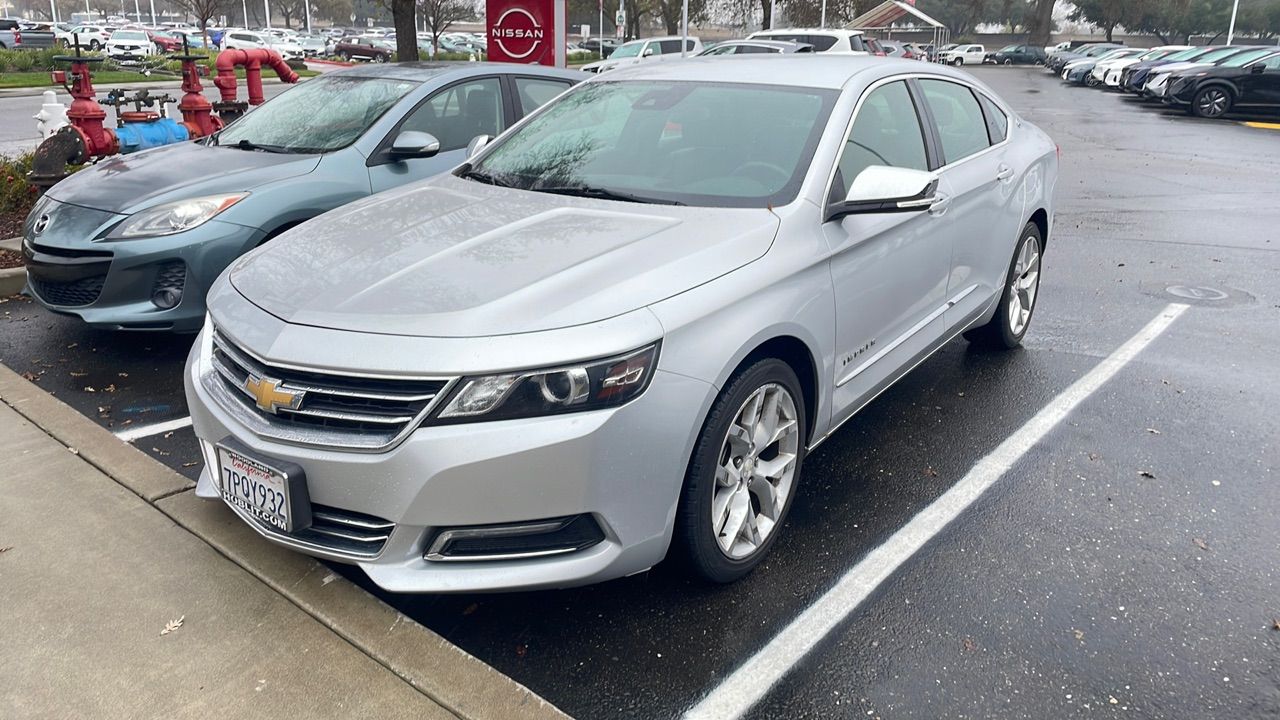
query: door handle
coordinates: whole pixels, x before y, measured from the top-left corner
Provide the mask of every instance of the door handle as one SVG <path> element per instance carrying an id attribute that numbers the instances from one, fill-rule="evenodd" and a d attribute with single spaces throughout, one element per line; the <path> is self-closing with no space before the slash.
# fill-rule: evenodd
<path id="1" fill-rule="evenodd" d="M 940 216 L 944 214 L 950 206 L 951 200 L 950 196 L 943 194 L 936 194 L 929 208 L 929 213 L 934 216 Z"/>
<path id="2" fill-rule="evenodd" d="M 999 167 L 996 176 L 996 180 L 1003 182 L 1009 180 L 1014 174 L 1013 168 L 1007 165 L 1001 165 Z"/>

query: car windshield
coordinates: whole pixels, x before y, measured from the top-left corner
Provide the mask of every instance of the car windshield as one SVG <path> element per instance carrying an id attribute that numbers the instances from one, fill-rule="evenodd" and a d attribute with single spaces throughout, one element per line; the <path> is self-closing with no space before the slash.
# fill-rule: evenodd
<path id="1" fill-rule="evenodd" d="M 1232 56 L 1220 64 L 1224 67 L 1241 67 L 1276 51 L 1273 49 L 1257 49 L 1240 53 Z"/>
<path id="2" fill-rule="evenodd" d="M 633 57 L 638 56 L 644 44 L 644 41 L 626 43 L 620 46 L 610 55 L 610 59 Z"/>
<path id="3" fill-rule="evenodd" d="M 1203 63 L 1212 63 L 1229 57 L 1241 51 L 1239 48 L 1224 48 L 1206 54 L 1199 57 L 1195 58 L 1196 62 Z"/>
<path id="4" fill-rule="evenodd" d="M 484 182 L 535 191 L 632 201 L 722 207 L 761 207 L 786 204 L 795 198 L 837 93 L 832 90 L 746 84 L 636 81 L 593 82 L 565 95 L 500 142 L 463 176 Z"/>
<path id="5" fill-rule="evenodd" d="M 229 125 L 214 137 L 214 144 L 252 150 L 258 149 L 276 152 L 301 153 L 329 152 L 348 146 L 363 134 L 379 117 L 420 83 L 407 80 L 340 75 L 315 78 L 290 89 Z"/>
<path id="6" fill-rule="evenodd" d="M 147 40 L 148 36 L 144 32 L 132 31 L 117 31 L 112 36 L 112 40 Z"/>

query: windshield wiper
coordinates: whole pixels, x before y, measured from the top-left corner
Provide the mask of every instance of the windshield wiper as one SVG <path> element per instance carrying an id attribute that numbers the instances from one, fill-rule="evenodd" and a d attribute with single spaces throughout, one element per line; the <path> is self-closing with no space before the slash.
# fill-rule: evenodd
<path id="1" fill-rule="evenodd" d="M 647 204 L 678 205 L 684 205 L 684 203 L 672 200 L 653 198 L 640 195 L 584 185 L 585 186 L 559 186 L 530 188 L 531 190 L 554 194 Z"/>
<path id="2" fill-rule="evenodd" d="M 273 145 L 266 145 L 254 143 L 246 139 L 240 139 L 235 145 L 229 146 L 248 151 L 259 150 L 272 153 L 288 153 L 292 151 L 288 148 L 283 146 Z"/>
<path id="3" fill-rule="evenodd" d="M 500 187 L 512 187 L 509 183 L 499 179 L 491 174 L 480 171 L 469 169 L 459 174 L 460 177 Z"/>

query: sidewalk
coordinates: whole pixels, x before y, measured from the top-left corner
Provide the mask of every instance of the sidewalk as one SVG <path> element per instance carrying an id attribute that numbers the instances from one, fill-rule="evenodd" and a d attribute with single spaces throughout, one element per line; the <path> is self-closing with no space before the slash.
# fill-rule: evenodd
<path id="1" fill-rule="evenodd" d="M 0 480 L 0 634 L 0 717 L 9 718 L 351 718 L 563 718 L 552 705 L 398 613 L 310 558 L 274 548 L 259 539 L 220 504 L 195 498 L 190 481 L 157 463 L 0 364 L 0 433 L 5 458 Z"/>

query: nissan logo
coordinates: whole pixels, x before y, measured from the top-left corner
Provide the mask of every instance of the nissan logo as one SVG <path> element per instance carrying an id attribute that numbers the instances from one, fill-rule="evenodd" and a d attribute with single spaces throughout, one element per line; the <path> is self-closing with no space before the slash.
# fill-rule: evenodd
<path id="1" fill-rule="evenodd" d="M 38 235 L 42 233 L 47 227 L 51 217 L 47 214 L 42 214 L 35 222 L 33 226 L 33 234 Z"/>

